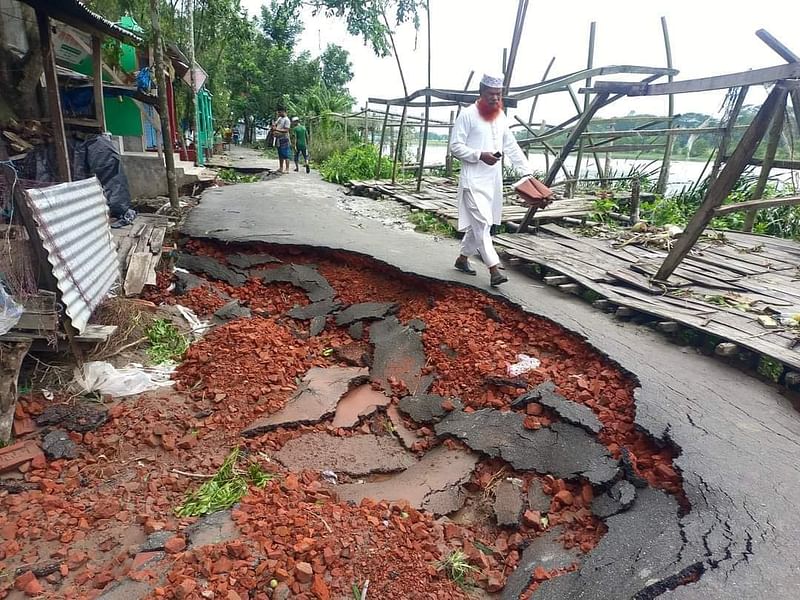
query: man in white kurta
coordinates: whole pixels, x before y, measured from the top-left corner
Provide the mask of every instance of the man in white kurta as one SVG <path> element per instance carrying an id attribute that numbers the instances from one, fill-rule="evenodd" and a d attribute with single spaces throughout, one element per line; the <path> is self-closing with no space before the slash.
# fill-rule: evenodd
<path id="1" fill-rule="evenodd" d="M 475 276 L 475 271 L 470 265 L 468 257 L 478 254 L 489 269 L 491 286 L 495 286 L 508 281 L 499 268 L 500 260 L 491 240 L 490 232 L 493 224 L 500 224 L 503 201 L 502 188 L 502 156 L 509 160 L 515 169 L 525 175 L 532 175 L 531 170 L 526 158 L 509 128 L 507 118 L 502 109 L 502 79 L 485 75 L 481 81 L 479 101 L 464 110 L 455 122 L 450 143 L 451 153 L 462 162 L 458 193 L 458 230 L 465 233 L 461 243 L 461 253 L 455 264 L 456 269 Z"/>

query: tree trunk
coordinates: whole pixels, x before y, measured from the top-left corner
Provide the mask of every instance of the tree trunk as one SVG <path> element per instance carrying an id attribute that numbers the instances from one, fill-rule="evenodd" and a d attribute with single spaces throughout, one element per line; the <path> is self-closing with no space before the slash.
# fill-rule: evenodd
<path id="1" fill-rule="evenodd" d="M 159 5 L 159 0 L 151 0 L 151 12 L 153 31 L 153 42 L 155 50 L 155 72 L 158 91 L 159 112 L 164 150 L 165 165 L 170 205 L 176 211 L 180 206 L 178 196 L 174 159 L 174 150 L 168 114 L 165 70 L 160 26 Z"/>

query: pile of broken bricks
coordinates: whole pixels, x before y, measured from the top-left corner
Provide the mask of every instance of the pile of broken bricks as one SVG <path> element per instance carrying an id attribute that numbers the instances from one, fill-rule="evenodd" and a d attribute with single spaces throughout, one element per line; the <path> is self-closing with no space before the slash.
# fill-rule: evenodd
<path id="1" fill-rule="evenodd" d="M 133 507 L 113 486 L 104 488 L 97 502 L 82 496 L 75 505 L 91 512 L 90 524 L 136 520 L 148 536 L 114 568 L 91 566 L 84 557 L 52 557 L 58 566 L 70 564 L 70 585 L 91 597 L 138 598 L 148 594 L 172 598 L 220 598 L 350 597 L 352 585 L 370 579 L 370 597 L 462 598 L 467 596 L 435 566 L 454 549 L 462 549 L 477 568 L 474 579 L 479 586 L 506 599 L 539 594 L 553 584 L 577 586 L 598 545 L 627 532 L 627 519 L 678 513 L 676 500 L 652 489 L 652 476 L 642 465 L 670 466 L 666 449 L 622 445 L 629 429 L 611 427 L 615 402 L 622 403 L 621 376 L 574 341 L 558 339 L 540 323 L 525 329 L 515 310 L 482 298 L 476 291 L 446 289 L 438 296 L 424 286 L 406 287 L 401 278 L 323 258 L 276 251 L 234 254 L 191 241 L 186 250 L 200 250 L 173 276 L 159 275 L 158 301 L 179 302 L 216 321 L 217 327 L 191 347 L 176 374 L 181 413 L 164 410 L 165 400 L 144 398 L 111 408 L 99 430 L 72 431 L 50 408 L 21 403 L 34 418 L 50 409 L 43 423 L 55 444 L 72 441 L 79 457 L 52 459 L 46 465 L 49 478 L 55 466 L 86 478 L 86 485 L 100 486 L 112 471 L 85 451 L 110 456 L 121 442 L 133 445 L 125 460 L 142 457 L 152 448 L 186 472 L 213 473 L 232 444 L 240 444 L 281 475 L 263 490 L 254 489 L 232 510 L 202 518 L 199 526 L 227 532 L 196 537 L 183 521 L 164 517 L 195 482 L 141 463 L 124 489 L 136 490 L 136 477 L 148 479 Z M 542 370 L 511 382 L 503 375 L 516 353 L 542 347 Z M 33 573 L 45 590 L 63 575 L 41 571 Z M 38 463 L 22 475 L 21 484 L 41 477 L 44 466 Z M 523 347 L 518 340 L 531 331 L 549 341 Z M 576 378 L 572 369 L 589 355 L 589 373 Z M 14 506 L 12 514 L 31 513 L 40 500 L 29 494 L 30 509 Z M 80 408 L 75 425 L 96 422 Z M 664 472 L 664 481 L 675 481 L 674 473 Z M 67 507 L 79 522 L 83 513 Z"/>

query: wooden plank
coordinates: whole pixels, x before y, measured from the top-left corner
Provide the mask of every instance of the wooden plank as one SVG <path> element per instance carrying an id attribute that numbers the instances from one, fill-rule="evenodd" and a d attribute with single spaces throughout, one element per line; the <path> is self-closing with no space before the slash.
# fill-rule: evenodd
<path id="1" fill-rule="evenodd" d="M 104 105 L 102 71 L 103 73 L 102 42 L 100 37 L 93 35 L 92 40 L 93 81 L 93 92 L 95 108 L 95 117 L 101 132 L 106 131 L 105 109 Z"/>
<path id="2" fill-rule="evenodd" d="M 800 77 L 800 64 L 788 64 L 691 80 L 678 81 L 671 83 L 649 84 L 597 81 L 591 89 L 580 89 L 581 93 L 591 92 L 618 93 L 624 93 L 630 96 L 651 96 L 700 92 L 775 82 L 780 80 Z"/>
<path id="3" fill-rule="evenodd" d="M 162 249 L 163 243 L 166 233 L 166 227 L 154 227 L 153 231 L 150 237 L 149 243 L 150 251 L 154 254 L 162 254 Z"/>
<path id="4" fill-rule="evenodd" d="M 18 330 L 45 331 L 55 332 L 58 328 L 58 317 L 57 313 L 40 313 L 24 312 L 13 329 Z"/>
<path id="5" fill-rule="evenodd" d="M 54 50 L 49 16 L 40 8 L 36 8 L 36 15 L 42 54 L 42 58 L 44 69 L 49 110 L 53 133 L 57 166 L 60 181 L 65 182 L 71 181 L 71 172 L 65 132 L 61 101 L 59 91 Z"/>
<path id="6" fill-rule="evenodd" d="M 149 252 L 149 241 L 152 234 L 153 229 L 153 225 L 146 224 L 138 236 L 135 249 L 135 253 L 145 252 Z"/>
<path id="7" fill-rule="evenodd" d="M 146 281 L 152 257 L 152 253 L 148 252 L 135 252 L 133 255 L 128 267 L 124 282 L 123 289 L 126 296 L 133 296 L 141 293 Z"/>
<path id="8" fill-rule="evenodd" d="M 756 210 L 773 207 L 800 204 L 800 196 L 793 196 L 781 198 L 753 200 L 725 205 L 720 207 L 715 210 L 715 216 L 721 216 L 733 213 L 751 210 Z"/>
<path id="9" fill-rule="evenodd" d="M 161 254 L 159 253 L 157 254 L 151 254 L 151 259 L 147 271 L 147 275 L 145 279 L 144 285 L 157 285 L 157 267 L 160 262 L 161 258 Z"/>

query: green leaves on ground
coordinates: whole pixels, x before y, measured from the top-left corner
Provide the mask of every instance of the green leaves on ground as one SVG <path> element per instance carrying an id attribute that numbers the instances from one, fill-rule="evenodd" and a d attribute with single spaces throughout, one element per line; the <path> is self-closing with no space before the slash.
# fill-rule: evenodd
<path id="1" fill-rule="evenodd" d="M 154 363 L 158 364 L 174 360 L 180 359 L 189 347 L 189 342 L 187 338 L 181 334 L 175 326 L 167 320 L 163 319 L 156 319 L 146 331 L 146 334 L 150 345 L 147 351 L 150 358 Z"/>
<path id="2" fill-rule="evenodd" d="M 466 585 L 469 574 L 478 570 L 475 566 L 469 564 L 467 555 L 462 550 L 455 550 L 445 558 L 437 562 L 435 566 L 438 571 L 444 571 L 450 579 L 460 586 Z"/>
<path id="3" fill-rule="evenodd" d="M 223 169 L 218 172 L 218 177 L 222 180 L 228 183 L 254 183 L 260 181 L 261 177 L 258 175 L 251 175 L 240 173 L 233 169 Z"/>
<path id="4" fill-rule="evenodd" d="M 429 233 L 443 237 L 455 237 L 456 231 L 454 227 L 447 221 L 441 218 L 435 214 L 427 211 L 418 211 L 409 213 L 408 220 L 415 225 L 415 230 L 419 232 Z"/>
<path id="5" fill-rule="evenodd" d="M 179 517 L 186 517 L 199 516 L 220 510 L 228 509 L 235 504 L 246 494 L 249 483 L 262 488 L 274 478 L 273 474 L 265 472 L 258 463 L 250 463 L 244 472 L 240 470 L 237 465 L 240 458 L 239 448 L 235 448 L 227 457 L 217 473 L 197 490 L 188 494 L 182 505 L 175 510 L 175 514 Z"/>
<path id="6" fill-rule="evenodd" d="M 378 149 L 370 144 L 363 144 L 349 148 L 343 152 L 334 152 L 328 160 L 323 163 L 320 169 L 323 179 L 333 183 L 343 184 L 355 180 L 376 179 L 376 168 L 379 164 Z M 380 157 L 380 167 L 377 171 L 378 178 L 386 178 L 391 177 L 392 161 L 385 157 Z"/>

